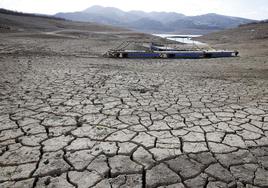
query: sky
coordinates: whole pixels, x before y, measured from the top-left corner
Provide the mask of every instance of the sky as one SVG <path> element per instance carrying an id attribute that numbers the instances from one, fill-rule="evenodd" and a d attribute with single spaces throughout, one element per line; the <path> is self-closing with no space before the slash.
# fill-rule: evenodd
<path id="1" fill-rule="evenodd" d="M 158 11 L 175 12 L 182 13 L 189 16 L 195 15 L 199 15 L 209 13 L 216 13 L 225 15 L 241 17 L 259 20 L 268 19 L 268 0 L 163 0 L 133 0 L 129 1 L 125 0 L 0 0 L 0 8 L 3 8 L 13 10 L 30 13 L 53 14 L 60 12 L 69 12 L 80 11 L 94 5 L 99 5 L 109 7 L 115 7 L 121 9 L 125 11 L 136 10 L 140 10 L 148 12 L 153 11 Z"/>

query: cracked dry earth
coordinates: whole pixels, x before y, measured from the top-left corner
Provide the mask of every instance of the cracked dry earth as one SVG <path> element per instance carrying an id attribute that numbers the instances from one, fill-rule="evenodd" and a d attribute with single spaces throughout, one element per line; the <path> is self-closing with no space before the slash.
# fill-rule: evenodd
<path id="1" fill-rule="evenodd" d="M 212 188 L 237 187 L 241 188 L 268 187 L 268 92 L 267 72 L 261 71 L 268 65 L 263 63 L 263 59 L 246 58 L 198 60 L 120 60 L 97 58 L 83 58 L 68 56 L 52 56 L 46 57 L 29 55 L 20 57 L 6 56 L 1 58 L 0 87 L 0 188 L 42 187 L 87 188 L 91 187 L 100 188 L 130 188 L 157 187 L 165 188 L 202 187 Z"/>

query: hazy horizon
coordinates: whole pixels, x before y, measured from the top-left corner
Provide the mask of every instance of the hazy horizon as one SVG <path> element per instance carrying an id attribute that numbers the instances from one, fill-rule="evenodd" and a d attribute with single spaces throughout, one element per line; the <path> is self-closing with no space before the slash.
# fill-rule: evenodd
<path id="1" fill-rule="evenodd" d="M 0 0 L 0 8 L 2 8 L 28 13 L 35 13 L 52 15 L 61 12 L 70 12 L 81 11 L 89 7 L 96 5 L 107 7 L 114 7 L 125 11 L 138 10 L 148 12 L 156 11 L 159 12 L 175 12 L 184 14 L 188 16 L 192 16 L 210 13 L 215 13 L 229 16 L 233 16 L 254 19 L 259 20 L 263 20 L 268 19 L 268 1 L 264 0 L 257 0 L 253 1 L 249 0 L 238 0 L 234 1 L 230 0 L 186 0 L 188 1 L 180 0 L 167 0 L 164 2 L 156 2 L 151 0 L 143 1 L 139 0 L 133 1 L 126 3 L 122 0 L 116 0 L 112 1 L 106 0 L 94 0 L 90 1 L 86 0 L 77 0 L 75 1 L 71 0 L 67 1 L 59 0 Z"/>

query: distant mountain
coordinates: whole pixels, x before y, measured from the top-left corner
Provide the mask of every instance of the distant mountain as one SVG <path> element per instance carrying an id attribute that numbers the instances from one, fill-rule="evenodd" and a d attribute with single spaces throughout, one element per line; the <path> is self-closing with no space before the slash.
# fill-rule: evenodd
<path id="1" fill-rule="evenodd" d="M 164 32 L 166 33 L 191 34 L 203 34 L 207 33 L 221 30 L 236 27 L 242 24 L 248 24 L 256 20 L 244 19 L 246 18 L 233 17 L 215 14 L 208 14 L 197 16 L 185 16 L 185 15 L 173 12 L 154 12 L 132 11 L 126 12 L 116 8 L 110 7 L 94 6 L 82 11 L 78 12 L 66 13 L 59 13 L 54 16 L 75 21 L 93 22 L 110 25 L 124 27 L 144 32 L 156 33 L 160 33 Z"/>

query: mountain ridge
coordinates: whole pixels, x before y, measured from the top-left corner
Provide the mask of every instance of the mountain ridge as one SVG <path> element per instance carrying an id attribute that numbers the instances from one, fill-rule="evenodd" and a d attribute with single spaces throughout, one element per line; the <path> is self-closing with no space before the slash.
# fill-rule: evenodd
<path id="1" fill-rule="evenodd" d="M 66 13 L 58 13 L 53 16 L 76 21 L 93 22 L 110 25 L 116 26 L 125 27 L 129 29 L 137 30 L 142 32 L 157 33 L 165 32 L 172 33 L 180 33 L 189 32 L 186 34 L 204 34 L 212 32 L 236 27 L 242 24 L 250 23 L 256 21 L 248 19 L 237 17 L 227 16 L 214 13 L 210 13 L 202 15 L 192 16 L 186 16 L 186 15 L 174 12 L 164 12 L 166 11 L 158 12 L 155 11 L 151 12 L 146 12 L 138 10 L 128 11 L 124 11 L 117 8 L 111 7 L 105 7 L 96 5 L 88 8 L 82 11 Z"/>

